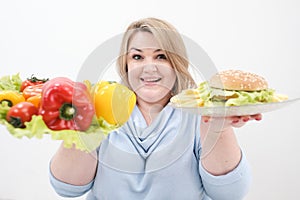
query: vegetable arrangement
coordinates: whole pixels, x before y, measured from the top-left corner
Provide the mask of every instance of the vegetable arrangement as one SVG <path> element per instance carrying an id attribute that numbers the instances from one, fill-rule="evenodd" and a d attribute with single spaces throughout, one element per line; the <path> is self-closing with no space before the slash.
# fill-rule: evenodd
<path id="1" fill-rule="evenodd" d="M 89 152 L 96 149 L 109 132 L 119 127 L 127 121 L 135 105 L 136 97 L 134 93 L 126 87 L 116 82 L 100 81 L 93 85 L 87 80 L 83 82 L 75 82 L 68 78 L 64 77 L 58 77 L 51 79 L 39 79 L 33 76 L 23 81 L 18 74 L 10 76 L 5 76 L 0 79 L 0 123 L 6 126 L 7 130 L 14 136 L 18 138 L 26 137 L 31 138 L 42 138 L 44 134 L 51 135 L 52 140 L 63 140 L 65 148 L 70 148 L 74 146 L 78 149 Z"/>

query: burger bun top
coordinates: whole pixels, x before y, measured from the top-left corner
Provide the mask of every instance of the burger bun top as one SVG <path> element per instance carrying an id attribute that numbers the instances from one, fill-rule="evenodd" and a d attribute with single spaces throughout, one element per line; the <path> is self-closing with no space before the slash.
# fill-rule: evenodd
<path id="1" fill-rule="evenodd" d="M 208 82 L 210 87 L 218 89 L 232 90 L 241 91 L 258 91 L 268 89 L 268 84 L 266 80 L 262 77 L 256 74 L 239 70 L 224 70 L 212 76 L 211 78 Z"/>

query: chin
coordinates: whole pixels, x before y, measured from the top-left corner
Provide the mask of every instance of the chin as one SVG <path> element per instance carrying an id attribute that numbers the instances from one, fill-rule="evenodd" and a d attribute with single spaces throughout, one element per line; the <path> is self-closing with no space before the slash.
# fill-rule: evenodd
<path id="1" fill-rule="evenodd" d="M 140 90 L 136 91 L 137 96 L 144 101 L 151 103 L 157 103 L 168 100 L 171 96 L 169 95 L 170 93 L 170 91 L 154 90 L 156 91 L 150 90 L 152 91 L 146 90 Z"/>

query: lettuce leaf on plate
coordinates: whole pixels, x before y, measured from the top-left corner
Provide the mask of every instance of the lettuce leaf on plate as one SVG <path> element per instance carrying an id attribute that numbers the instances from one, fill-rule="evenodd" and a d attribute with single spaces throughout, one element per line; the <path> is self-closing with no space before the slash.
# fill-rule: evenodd
<path id="1" fill-rule="evenodd" d="M 30 138 L 34 137 L 40 139 L 45 135 L 50 135 L 52 140 L 60 140 L 64 141 L 64 145 L 66 148 L 70 148 L 74 145 L 76 149 L 83 151 L 90 152 L 96 149 L 100 144 L 103 139 L 105 139 L 109 132 L 119 127 L 107 123 L 103 118 L 98 119 L 95 117 L 90 127 L 87 131 L 83 132 L 74 130 L 50 130 L 44 122 L 41 115 L 34 115 L 31 121 L 25 123 L 26 127 L 24 128 L 15 128 L 4 119 L 9 108 L 4 101 L 0 106 L 0 124 L 5 125 L 10 134 L 15 137 L 20 139 L 24 137 Z"/>
<path id="2" fill-rule="evenodd" d="M 19 75 L 19 73 L 16 74 L 11 76 L 4 76 L 0 78 L 0 91 L 3 90 L 7 90 L 20 91 L 21 83 L 22 85 L 22 80 Z"/>

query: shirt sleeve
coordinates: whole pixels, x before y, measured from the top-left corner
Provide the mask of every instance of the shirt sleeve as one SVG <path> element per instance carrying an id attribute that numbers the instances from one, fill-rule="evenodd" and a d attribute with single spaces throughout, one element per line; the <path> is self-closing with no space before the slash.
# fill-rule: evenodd
<path id="1" fill-rule="evenodd" d="M 79 186 L 66 183 L 61 181 L 56 178 L 55 178 L 50 169 L 50 166 L 49 169 L 49 176 L 50 182 L 57 194 L 63 197 L 78 197 L 83 195 L 92 188 L 94 181 L 92 181 L 89 183 L 85 185 Z"/>
<path id="2" fill-rule="evenodd" d="M 250 187 L 251 181 L 251 172 L 248 161 L 242 151 L 242 157 L 240 162 L 238 166 L 232 171 L 224 175 L 219 176 L 215 176 L 211 174 L 205 170 L 199 161 L 199 172 L 201 176 L 204 188 L 206 192 L 209 197 L 215 200 L 240 200 L 244 198 L 248 191 Z"/>

